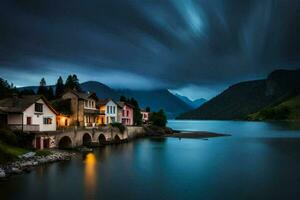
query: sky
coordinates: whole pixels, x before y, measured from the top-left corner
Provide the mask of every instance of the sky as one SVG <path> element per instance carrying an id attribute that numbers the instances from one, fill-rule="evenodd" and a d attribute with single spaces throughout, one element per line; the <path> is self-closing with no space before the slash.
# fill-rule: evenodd
<path id="1" fill-rule="evenodd" d="M 54 84 L 60 74 L 65 78 L 68 74 L 76 73 L 81 81 L 93 80 L 102 82 L 114 88 L 144 89 L 148 90 L 166 88 L 192 99 L 201 98 L 211 98 L 232 84 L 241 81 L 264 78 L 274 69 L 295 69 L 300 67 L 300 1 L 295 0 L 160 0 L 44 0 L 0 0 L 0 76 L 19 86 L 37 85 L 41 77 L 45 77 L 48 84 Z"/>

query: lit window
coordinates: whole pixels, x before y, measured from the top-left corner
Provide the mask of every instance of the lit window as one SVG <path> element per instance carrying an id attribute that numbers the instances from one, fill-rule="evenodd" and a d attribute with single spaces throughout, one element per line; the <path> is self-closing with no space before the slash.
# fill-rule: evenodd
<path id="1" fill-rule="evenodd" d="M 44 118 L 43 119 L 43 123 L 46 124 L 52 124 L 52 118 L 46 117 Z"/>

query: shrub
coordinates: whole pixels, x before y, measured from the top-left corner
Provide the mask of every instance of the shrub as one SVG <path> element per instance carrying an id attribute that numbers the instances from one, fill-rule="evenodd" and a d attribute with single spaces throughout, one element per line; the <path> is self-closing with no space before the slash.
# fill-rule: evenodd
<path id="1" fill-rule="evenodd" d="M 5 143 L 13 145 L 17 144 L 17 137 L 11 130 L 7 129 L 0 129 L 0 140 Z"/>
<path id="2" fill-rule="evenodd" d="M 112 127 L 115 127 L 119 129 L 121 133 L 125 133 L 124 132 L 126 128 L 125 127 L 122 123 L 120 123 L 114 122 L 116 123 L 111 123 Z"/>

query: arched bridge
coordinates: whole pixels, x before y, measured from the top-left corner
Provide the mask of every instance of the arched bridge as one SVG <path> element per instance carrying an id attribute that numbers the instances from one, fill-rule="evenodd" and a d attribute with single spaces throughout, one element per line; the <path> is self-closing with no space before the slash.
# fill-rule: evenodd
<path id="1" fill-rule="evenodd" d="M 116 128 L 109 126 L 99 128 L 95 129 L 81 129 L 71 128 L 59 131 L 55 134 L 53 138 L 55 143 L 55 146 L 59 148 L 70 148 L 88 145 L 91 144 L 96 144 L 94 145 L 100 144 L 119 143 L 123 141 L 127 141 L 129 139 L 134 137 L 139 134 L 143 134 L 145 130 L 141 127 L 127 127 L 125 131 L 121 133 L 118 128 Z"/>

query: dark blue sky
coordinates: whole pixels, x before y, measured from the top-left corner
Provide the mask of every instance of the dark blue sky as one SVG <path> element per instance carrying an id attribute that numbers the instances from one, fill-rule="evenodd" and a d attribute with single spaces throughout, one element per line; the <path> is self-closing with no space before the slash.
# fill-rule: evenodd
<path id="1" fill-rule="evenodd" d="M 150 89 L 159 88 L 170 88 L 192 98 L 204 97 L 208 98 L 216 94 L 231 84 L 240 81 L 265 77 L 270 71 L 280 68 L 292 69 L 300 67 L 300 1 L 296 0 L 166 0 L 109 0 L 105 1 L 95 0 L 25 0 L 2 0 L 0 7 L 0 76 L 9 80 L 20 86 L 37 84 L 43 75 L 49 84 L 53 84 L 59 75 L 65 76 L 71 73 L 77 73 L 81 81 L 94 80 L 102 82 L 116 88 Z"/>

